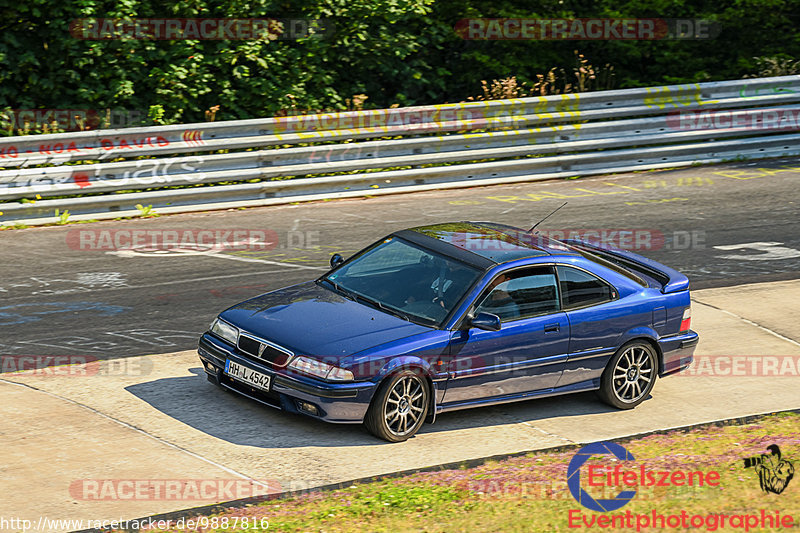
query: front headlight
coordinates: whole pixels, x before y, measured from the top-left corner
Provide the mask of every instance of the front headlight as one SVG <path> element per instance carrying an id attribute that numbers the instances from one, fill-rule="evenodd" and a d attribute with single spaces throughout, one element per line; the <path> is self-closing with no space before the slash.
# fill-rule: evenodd
<path id="1" fill-rule="evenodd" d="M 308 357 L 298 356 L 293 359 L 289 365 L 289 368 L 323 379 L 335 381 L 351 381 L 355 378 L 352 372 Z"/>
<path id="2" fill-rule="evenodd" d="M 239 332 L 237 328 L 230 324 L 222 320 L 217 317 L 211 325 L 210 330 L 213 334 L 234 345 L 237 345 Z"/>

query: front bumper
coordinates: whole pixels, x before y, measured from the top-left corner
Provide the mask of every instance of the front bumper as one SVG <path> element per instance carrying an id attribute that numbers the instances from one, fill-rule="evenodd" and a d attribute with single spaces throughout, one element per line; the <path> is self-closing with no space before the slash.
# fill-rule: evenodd
<path id="1" fill-rule="evenodd" d="M 203 364 L 209 380 L 218 385 L 259 402 L 285 411 L 302 414 L 334 423 L 362 423 L 375 390 L 375 383 L 367 382 L 331 383 L 304 376 L 260 362 L 239 354 L 233 346 L 205 332 L 200 339 L 198 347 L 198 354 Z M 269 375 L 272 383 L 268 392 L 252 387 L 248 384 L 234 379 L 224 373 L 225 364 L 228 359 L 239 364 Z M 319 410 L 316 415 L 301 409 L 299 401 L 310 403 Z"/>
<path id="2" fill-rule="evenodd" d="M 661 369 L 659 374 L 661 377 L 679 372 L 691 365 L 694 359 L 693 355 L 699 340 L 699 335 L 695 332 L 691 330 L 685 333 L 659 339 L 659 345 L 663 356 Z"/>

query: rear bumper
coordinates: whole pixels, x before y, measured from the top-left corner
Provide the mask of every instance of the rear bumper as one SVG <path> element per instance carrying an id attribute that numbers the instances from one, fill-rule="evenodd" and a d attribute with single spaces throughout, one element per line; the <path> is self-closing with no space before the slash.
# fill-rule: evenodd
<path id="1" fill-rule="evenodd" d="M 662 363 L 659 375 L 662 377 L 679 372 L 691 365 L 694 359 L 693 355 L 699 340 L 699 335 L 695 332 L 690 330 L 686 333 L 659 339 L 659 345 L 663 356 Z"/>
<path id="2" fill-rule="evenodd" d="M 290 412 L 302 414 L 333 423 L 361 423 L 365 416 L 375 389 L 375 384 L 371 382 L 339 383 L 328 383 L 278 369 L 237 354 L 233 346 L 205 333 L 199 340 L 198 353 L 209 380 L 222 387 L 266 405 Z M 268 392 L 254 388 L 247 384 L 233 379 L 224 373 L 225 364 L 227 359 L 270 376 L 272 383 Z M 310 403 L 319 410 L 316 415 L 301 409 L 299 401 Z"/>

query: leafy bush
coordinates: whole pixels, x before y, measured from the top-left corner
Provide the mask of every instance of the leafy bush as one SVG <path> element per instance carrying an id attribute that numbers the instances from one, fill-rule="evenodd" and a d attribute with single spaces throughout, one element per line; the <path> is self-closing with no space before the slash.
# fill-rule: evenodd
<path id="1" fill-rule="evenodd" d="M 461 101 L 481 93 L 481 80 L 516 78 L 517 82 L 546 93 L 556 87 L 564 69 L 564 83 L 581 85 L 570 73 L 576 47 L 597 65 L 614 64 L 615 86 L 626 87 L 739 78 L 758 71 L 755 57 L 800 57 L 799 15 L 790 0 L 699 0 L 690 3 L 661 0 L 418 0 L 310 0 L 277 3 L 270 0 L 29 0 L 7 4 L 0 31 L 0 108 L 112 109 L 156 110 L 146 123 L 200 122 L 207 119 L 224 120 L 291 114 L 291 110 L 354 109 L 354 95 L 363 95 L 370 108 Z M 615 17 L 706 18 L 716 20 L 723 29 L 717 39 L 689 41 L 468 41 L 455 34 L 454 24 L 469 17 L 519 17 L 536 18 Z M 337 30 L 326 39 L 224 41 L 194 40 L 160 41 L 136 40 L 92 41 L 73 38 L 69 32 L 70 20 L 95 17 L 182 18 L 300 17 L 331 20 Z"/>

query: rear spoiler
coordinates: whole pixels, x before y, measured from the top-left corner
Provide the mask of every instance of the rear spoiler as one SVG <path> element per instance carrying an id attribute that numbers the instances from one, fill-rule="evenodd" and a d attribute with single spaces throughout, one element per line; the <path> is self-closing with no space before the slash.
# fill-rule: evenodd
<path id="1" fill-rule="evenodd" d="M 669 267 L 640 255 L 605 244 L 594 243 L 573 239 L 565 239 L 561 242 L 596 255 L 635 274 L 641 274 L 656 280 L 661 286 L 661 292 L 665 294 L 687 290 L 689 286 L 689 280 L 685 275 Z"/>

